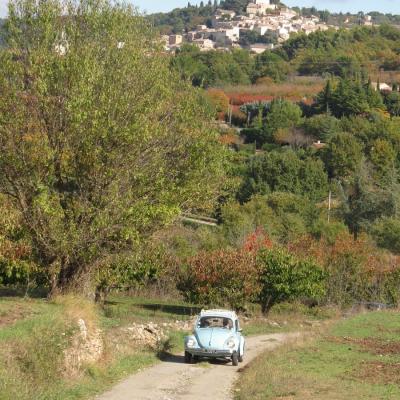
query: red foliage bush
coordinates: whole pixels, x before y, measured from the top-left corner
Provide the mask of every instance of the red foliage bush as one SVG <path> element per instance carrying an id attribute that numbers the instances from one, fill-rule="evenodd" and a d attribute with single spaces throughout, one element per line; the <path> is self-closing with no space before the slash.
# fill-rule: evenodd
<path id="1" fill-rule="evenodd" d="M 255 254 L 244 250 L 219 250 L 212 252 L 203 252 L 188 260 L 178 285 L 178 288 L 184 296 L 187 301 L 208 306 L 227 306 L 237 309 L 243 308 L 246 302 L 255 300 L 259 290 L 257 279 L 258 274 L 255 259 Z"/>
<path id="2" fill-rule="evenodd" d="M 194 303 L 210 306 L 228 306 L 238 310 L 243 308 L 247 302 L 256 301 L 260 291 L 258 267 L 256 261 L 257 252 L 263 248 L 271 248 L 272 243 L 262 230 L 258 230 L 248 237 L 242 249 L 236 250 L 220 250 L 212 252 L 203 252 L 187 260 L 185 264 L 179 281 L 178 288 L 187 300 Z"/>
<path id="3" fill-rule="evenodd" d="M 228 134 L 221 135 L 219 139 L 220 142 L 225 145 L 232 145 L 238 143 L 239 140 L 237 135 L 232 134 L 228 133 Z"/>
<path id="4" fill-rule="evenodd" d="M 273 243 L 272 241 L 262 228 L 257 228 L 255 231 L 246 238 L 243 246 L 243 250 L 250 252 L 257 252 L 262 249 L 272 249 L 273 247 Z"/>
<path id="5" fill-rule="evenodd" d="M 327 302 L 344 305 L 356 302 L 398 302 L 390 293 L 394 288 L 387 285 L 400 285 L 400 282 L 393 280 L 400 270 L 400 259 L 387 252 L 380 250 L 365 235 L 356 240 L 348 233 L 342 234 L 331 244 L 324 240 L 316 240 L 309 236 L 302 237 L 294 242 L 288 244 L 288 250 L 299 257 L 311 257 L 324 267 L 328 274 L 327 287 Z"/>
<path id="6" fill-rule="evenodd" d="M 247 115 L 241 111 L 239 110 L 237 111 L 233 110 L 232 115 L 232 124 L 236 126 L 244 126 L 247 122 Z"/>
<path id="7" fill-rule="evenodd" d="M 266 101 L 271 101 L 273 100 L 273 96 L 258 95 L 254 95 L 245 93 L 237 93 L 229 94 L 230 93 L 227 94 L 230 100 L 231 105 L 240 106 L 248 103 Z"/>
<path id="8" fill-rule="evenodd" d="M 210 102 L 215 109 L 217 113 L 225 113 L 228 111 L 229 103 L 229 98 L 225 93 L 224 91 L 216 89 L 210 89 L 208 90 L 207 91 L 207 96 Z"/>

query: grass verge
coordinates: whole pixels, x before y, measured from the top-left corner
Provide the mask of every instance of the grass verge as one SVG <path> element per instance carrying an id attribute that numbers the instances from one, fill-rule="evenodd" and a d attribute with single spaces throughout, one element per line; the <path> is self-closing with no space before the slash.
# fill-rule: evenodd
<path id="1" fill-rule="evenodd" d="M 72 297 L 63 297 L 51 302 L 41 299 L 25 299 L 18 297 L 0 297 L 0 400 L 75 400 L 92 398 L 96 394 L 101 393 L 126 376 L 155 363 L 168 354 L 178 354 L 182 352 L 184 339 L 187 332 L 173 328 L 181 321 L 193 320 L 200 310 L 197 306 L 174 300 L 121 296 L 112 296 L 102 308 L 81 299 Z M 313 323 L 331 317 L 331 311 L 312 309 L 298 305 L 281 305 L 274 308 L 268 319 L 261 317 L 257 307 L 249 311 L 253 318 L 241 317 L 245 335 L 250 335 L 296 331 L 302 328 L 309 329 Z M 84 320 L 89 332 L 101 329 L 104 340 L 104 351 L 100 360 L 93 364 L 80 367 L 78 374 L 71 374 L 65 363 L 65 351 L 70 349 L 80 319 Z M 135 347 L 131 339 L 126 336 L 126 328 L 134 324 L 145 324 L 150 322 L 169 327 L 168 339 L 159 350 Z"/>
<path id="2" fill-rule="evenodd" d="M 44 300 L 28 300 L 15 297 L 2 297 L 0 301 L 0 312 L 2 324 L 0 328 L 0 400 L 70 400 L 87 399 L 105 390 L 126 376 L 159 361 L 155 350 L 133 348 L 117 352 L 106 343 L 104 354 L 98 362 L 87 366 L 83 365 L 78 374 L 71 376 L 65 365 L 65 351 L 70 348 L 74 335 L 78 329 L 77 321 L 83 318 L 89 332 L 101 328 L 105 338 L 114 329 L 128 325 L 134 319 L 114 318 L 107 318 L 106 312 L 89 302 L 71 297 L 63 297 L 51 302 Z"/>
<path id="3" fill-rule="evenodd" d="M 236 388 L 236 400 L 266 400 L 270 399 L 311 400 L 324 399 L 328 400 L 351 399 L 379 399 L 392 400 L 400 398 L 400 380 L 399 376 L 400 354 L 400 331 L 397 312 L 375 312 L 362 314 L 349 319 L 338 322 L 326 330 L 324 334 L 313 337 L 284 347 L 272 353 L 265 353 L 255 360 L 241 375 Z"/>

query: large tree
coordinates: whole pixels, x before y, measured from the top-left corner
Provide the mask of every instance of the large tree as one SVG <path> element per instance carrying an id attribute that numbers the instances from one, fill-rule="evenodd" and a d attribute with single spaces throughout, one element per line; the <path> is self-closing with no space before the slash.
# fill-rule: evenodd
<path id="1" fill-rule="evenodd" d="M 137 244 L 184 211 L 211 205 L 221 177 L 221 151 L 214 133 L 208 123 L 211 119 L 200 93 L 179 80 L 169 69 L 162 47 L 146 21 L 131 7 L 114 3 L 108 0 L 52 0 L 43 2 L 34 0 L 12 0 L 9 7 L 9 16 L 3 36 L 5 46 L 0 55 L 0 192 L 8 196 L 23 216 L 23 224 L 32 242 L 35 259 L 47 273 L 52 283 L 53 292 L 88 289 L 95 270 L 122 257 L 129 257 Z"/>
<path id="2" fill-rule="evenodd" d="M 331 137 L 331 139 L 328 144 L 323 150 L 322 157 L 325 163 L 330 178 L 333 178 L 341 180 L 347 180 L 351 178 L 355 172 L 359 169 L 362 158 L 362 147 L 353 135 L 345 133 L 340 133 Z"/>

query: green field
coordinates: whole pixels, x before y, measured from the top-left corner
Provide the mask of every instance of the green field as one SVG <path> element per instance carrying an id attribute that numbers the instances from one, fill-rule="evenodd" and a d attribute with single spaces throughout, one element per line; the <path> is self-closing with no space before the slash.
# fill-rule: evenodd
<path id="1" fill-rule="evenodd" d="M 400 324 L 398 312 L 374 312 L 362 314 L 336 323 L 323 334 L 300 341 L 273 353 L 267 353 L 259 357 L 241 376 L 236 389 L 236 400 L 264 400 L 273 399 L 310 400 L 325 399 L 329 400 L 354 399 L 400 399 Z"/>

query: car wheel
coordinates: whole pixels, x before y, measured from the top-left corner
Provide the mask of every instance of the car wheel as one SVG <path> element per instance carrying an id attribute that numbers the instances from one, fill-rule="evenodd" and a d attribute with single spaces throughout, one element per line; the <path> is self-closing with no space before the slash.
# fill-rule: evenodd
<path id="1" fill-rule="evenodd" d="M 239 357 L 237 352 L 234 352 L 232 355 L 232 365 L 234 366 L 238 366 L 239 362 Z"/>
<path id="2" fill-rule="evenodd" d="M 193 363 L 193 358 L 192 354 L 188 353 L 190 352 L 185 351 L 184 358 L 185 363 L 189 364 Z"/>
<path id="3" fill-rule="evenodd" d="M 244 346 L 243 349 L 243 353 L 241 354 L 239 354 L 238 360 L 241 364 L 243 362 L 244 352 Z"/>

